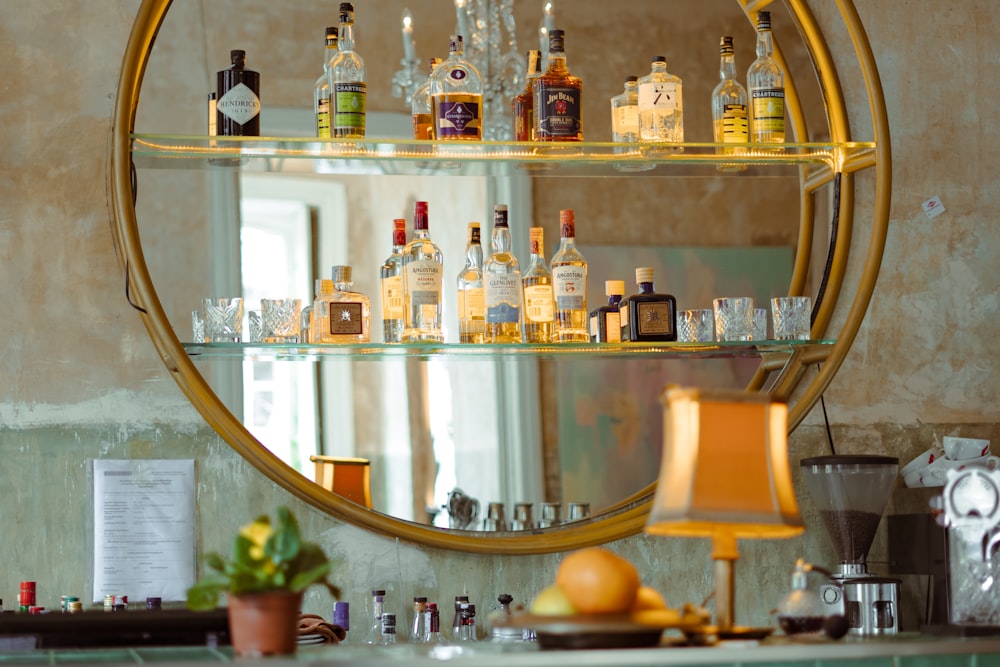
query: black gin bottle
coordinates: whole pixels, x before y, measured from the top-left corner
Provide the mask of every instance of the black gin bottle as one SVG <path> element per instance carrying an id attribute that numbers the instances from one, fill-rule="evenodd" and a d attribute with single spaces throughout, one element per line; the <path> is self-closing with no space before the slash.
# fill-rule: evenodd
<path id="1" fill-rule="evenodd" d="M 221 136 L 260 136 L 259 126 L 260 110 L 259 89 L 260 77 L 259 73 L 245 68 L 246 53 L 242 50 L 231 50 L 231 67 L 217 72 L 217 98 L 216 102 L 217 120 L 217 134 Z"/>
<path id="2" fill-rule="evenodd" d="M 637 267 L 636 272 L 636 282 L 641 291 L 627 298 L 620 307 L 621 329 L 621 340 L 626 341 L 676 341 L 676 300 L 673 295 L 655 293 L 653 286 L 654 271 L 652 267 Z"/>

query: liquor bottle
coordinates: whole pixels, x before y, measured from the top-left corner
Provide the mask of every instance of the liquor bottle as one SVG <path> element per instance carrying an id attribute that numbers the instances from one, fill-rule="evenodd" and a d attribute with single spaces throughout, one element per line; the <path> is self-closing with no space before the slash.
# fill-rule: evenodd
<path id="1" fill-rule="evenodd" d="M 621 342 L 621 333 L 620 304 L 624 295 L 624 280 L 606 280 L 605 285 L 605 294 L 608 298 L 608 304 L 594 309 L 589 316 L 589 329 L 591 342 Z"/>
<path id="2" fill-rule="evenodd" d="M 747 86 L 751 103 L 749 129 L 750 143 L 783 143 L 785 139 L 784 96 L 784 73 L 773 56 L 774 49 L 771 31 L 769 11 L 758 11 L 757 16 L 757 26 L 756 59 L 750 66 L 747 72 Z"/>
<path id="3" fill-rule="evenodd" d="M 315 284 L 315 297 L 309 315 L 309 341 L 313 343 L 320 343 L 324 331 L 329 330 L 330 297 L 335 290 L 332 279 L 316 279 Z"/>
<path id="4" fill-rule="evenodd" d="M 548 68 L 545 73 L 535 78 L 533 82 L 533 105 L 535 136 L 536 141 L 583 141 L 582 116 L 582 80 L 569 73 L 566 61 L 563 30 L 551 30 L 549 34 Z"/>
<path id="5" fill-rule="evenodd" d="M 460 620 L 458 632 L 454 640 L 463 642 L 474 641 L 478 640 L 475 620 L 476 614 L 476 609 L 475 605 L 467 602 L 464 602 L 459 605 L 459 616 Z"/>
<path id="6" fill-rule="evenodd" d="M 645 341 L 676 341 L 676 300 L 673 295 L 655 293 L 653 286 L 654 272 L 653 267 L 637 267 L 636 272 L 636 282 L 640 289 L 639 294 L 633 294 L 623 301 L 620 307 L 621 329 L 621 340 L 638 342 Z"/>
<path id="7" fill-rule="evenodd" d="M 665 56 L 655 56 L 652 62 L 650 73 L 638 79 L 639 130 L 642 141 L 680 143 L 684 141 L 682 91 L 682 82 L 680 78 L 667 72 Z"/>
<path id="8" fill-rule="evenodd" d="M 454 617 L 451 630 L 451 636 L 452 640 L 458 640 L 459 637 L 462 619 L 461 614 L 461 605 L 469 603 L 469 597 L 466 595 L 455 596 L 454 605 Z"/>
<path id="9" fill-rule="evenodd" d="M 384 603 L 385 589 L 376 589 L 371 591 L 372 597 L 372 612 L 371 623 L 365 640 L 366 644 L 380 644 L 382 641 L 382 618 L 384 611 Z"/>
<path id="10" fill-rule="evenodd" d="M 526 83 L 524 90 L 512 99 L 513 137 L 514 141 L 534 141 L 533 87 L 534 81 L 541 73 L 541 53 L 538 49 L 527 50 Z"/>
<path id="11" fill-rule="evenodd" d="M 639 142 L 638 78 L 634 76 L 628 76 L 625 81 L 623 92 L 611 98 L 612 130 L 612 141 L 617 142 Z"/>
<path id="12" fill-rule="evenodd" d="M 560 245 L 551 262 L 555 308 L 553 342 L 589 342 L 590 338 L 587 326 L 587 262 L 575 247 L 575 219 L 574 210 L 560 210 Z"/>
<path id="13" fill-rule="evenodd" d="M 442 319 L 442 284 L 443 256 L 439 248 L 429 237 L 428 202 L 418 201 L 415 206 L 414 225 L 414 237 L 403 249 L 403 279 L 404 325 L 403 342 L 443 342 Z"/>
<path id="14" fill-rule="evenodd" d="M 393 645 L 397 643 L 396 626 L 396 615 L 391 613 L 383 613 L 381 619 L 381 645 Z"/>
<path id="15" fill-rule="evenodd" d="M 340 18 L 338 52 L 329 63 L 331 98 L 331 133 L 334 138 L 361 138 L 365 137 L 366 119 L 366 67 L 364 61 L 354 50 L 354 7 L 352 2 L 341 2 L 340 7 Z"/>
<path id="16" fill-rule="evenodd" d="M 483 121 L 483 83 L 479 72 L 471 62 L 465 59 L 462 35 L 453 35 L 450 42 L 449 57 L 437 66 L 431 76 L 430 87 L 434 128 L 437 140 L 461 140 L 478 141 L 482 139 Z"/>
<path id="17" fill-rule="evenodd" d="M 338 39 L 339 29 L 335 26 L 326 27 L 325 36 L 325 46 L 323 64 L 323 73 L 317 80 L 314 86 L 314 110 L 318 138 L 331 138 L 330 85 L 330 79 L 328 65 L 337 52 L 338 48 Z"/>
<path id="18" fill-rule="evenodd" d="M 722 36 L 720 44 L 720 81 L 712 92 L 711 104 L 713 117 L 713 134 L 715 143 L 746 143 L 748 139 L 747 91 L 736 79 L 735 54 L 732 36 Z"/>
<path id="19" fill-rule="evenodd" d="M 428 603 L 426 611 L 427 617 L 427 626 L 428 630 L 426 638 L 426 643 L 433 644 L 443 644 L 445 641 L 440 630 L 440 612 L 436 603 Z"/>
<path id="20" fill-rule="evenodd" d="M 332 267 L 333 293 L 324 294 L 317 304 L 318 309 L 314 313 L 315 320 L 319 325 L 318 337 L 313 338 L 314 343 L 354 343 L 370 341 L 370 299 L 366 295 L 352 290 L 352 270 L 350 266 L 340 265 Z"/>
<path id="21" fill-rule="evenodd" d="M 413 617 L 411 627 L 410 641 L 414 643 L 426 643 L 428 640 L 428 630 L 426 610 L 427 604 L 427 597 L 418 596 L 414 597 L 413 608 Z"/>
<path id="22" fill-rule="evenodd" d="M 494 208 L 494 219 L 491 240 L 491 253 L 485 264 L 484 273 L 485 312 L 486 318 L 486 343 L 520 343 L 522 339 L 521 332 L 521 316 L 522 286 L 519 262 L 511 251 L 511 237 L 508 224 L 508 206 L 497 204 Z"/>
<path id="23" fill-rule="evenodd" d="M 402 343 L 404 326 L 403 293 L 402 252 L 406 243 L 405 219 L 394 219 L 392 247 L 391 253 L 380 268 L 381 304 L 383 323 L 383 343 Z"/>
<path id="24" fill-rule="evenodd" d="M 465 265 L 457 277 L 457 305 L 460 343 L 481 344 L 485 341 L 485 295 L 480 223 L 470 222 L 467 229 L 466 260 Z"/>
<path id="25" fill-rule="evenodd" d="M 221 136 L 260 136 L 260 73 L 245 68 L 246 53 L 242 50 L 231 50 L 230 55 L 232 64 L 230 68 L 217 72 L 216 133 Z"/>
<path id="26" fill-rule="evenodd" d="M 555 305 L 553 292 L 552 277 L 544 256 L 544 235 L 542 227 L 532 227 L 529 232 L 530 258 L 522 277 L 524 296 L 524 313 L 523 336 L 525 343 L 551 343 L 552 337 Z"/>
<path id="27" fill-rule="evenodd" d="M 441 62 L 440 58 L 433 57 L 428 60 L 428 78 L 416 88 L 412 96 L 411 107 L 414 131 L 414 138 L 418 140 L 432 140 L 436 137 L 433 120 L 433 108 L 430 91 L 431 76 L 437 66 Z"/>

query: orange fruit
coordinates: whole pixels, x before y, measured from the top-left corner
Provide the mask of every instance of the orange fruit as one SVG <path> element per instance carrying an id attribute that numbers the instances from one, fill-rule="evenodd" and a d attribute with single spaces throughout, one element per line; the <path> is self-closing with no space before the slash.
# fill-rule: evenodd
<path id="1" fill-rule="evenodd" d="M 631 610 L 640 586 L 640 578 L 634 566 L 627 560 L 603 548 L 591 547 L 571 553 L 561 563 L 557 572 L 556 583 L 576 610 L 585 614 L 608 614 L 625 613 Z"/>
<path id="2" fill-rule="evenodd" d="M 657 610 L 668 609 L 667 604 L 663 596 L 654 588 L 647 586 L 640 586 L 637 592 L 631 611 Z"/>
<path id="3" fill-rule="evenodd" d="M 538 615 L 575 615 L 577 611 L 568 600 L 559 585 L 553 584 L 542 590 L 534 599 L 531 604 L 530 609 L 531 613 Z"/>

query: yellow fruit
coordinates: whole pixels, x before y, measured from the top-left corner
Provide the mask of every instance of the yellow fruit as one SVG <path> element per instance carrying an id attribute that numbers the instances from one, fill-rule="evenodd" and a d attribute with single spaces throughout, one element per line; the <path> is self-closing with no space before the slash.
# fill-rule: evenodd
<path id="1" fill-rule="evenodd" d="M 631 610 L 640 586 L 640 578 L 634 566 L 627 560 L 607 550 L 595 546 L 571 553 L 562 561 L 557 572 L 556 583 L 560 586 L 572 605 L 581 613 L 590 614 L 608 613 L 613 614 L 625 613 Z"/>
<path id="2" fill-rule="evenodd" d="M 553 584 L 543 590 L 536 596 L 531 605 L 530 610 L 533 614 L 542 615 L 572 615 L 578 613 L 567 598 L 561 588 L 557 585 Z"/>
<path id="3" fill-rule="evenodd" d="M 637 592 L 632 608 L 633 612 L 648 610 L 658 610 L 667 608 L 667 604 L 663 596 L 656 590 L 647 586 L 640 586 Z"/>

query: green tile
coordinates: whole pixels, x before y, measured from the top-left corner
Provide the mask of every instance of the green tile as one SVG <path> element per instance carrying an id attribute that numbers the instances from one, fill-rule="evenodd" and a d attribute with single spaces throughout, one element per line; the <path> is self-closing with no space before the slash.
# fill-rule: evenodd
<path id="1" fill-rule="evenodd" d="M 50 662 L 49 653 L 42 651 L 13 651 L 9 652 L 0 653 L 0 664 L 47 664 Z"/>
<path id="2" fill-rule="evenodd" d="M 985 653 L 981 654 L 972 655 L 972 660 L 970 663 L 970 667 L 1000 667 L 1000 653 Z"/>
<path id="3" fill-rule="evenodd" d="M 880 656 L 878 657 L 866 657 L 850 659 L 838 659 L 816 660 L 816 667 L 896 667 L 894 660 L 891 656 Z"/>
<path id="4" fill-rule="evenodd" d="M 96 664 L 119 663 L 137 663 L 135 654 L 129 649 L 93 649 L 76 651 L 70 650 L 59 650 L 50 652 L 53 664 L 64 664 L 83 663 Z"/>
<path id="5" fill-rule="evenodd" d="M 901 656 L 897 657 L 897 667 L 974 667 L 973 655 L 959 654 L 951 654 L 949 655 L 932 655 L 910 656 Z"/>

